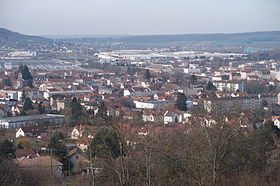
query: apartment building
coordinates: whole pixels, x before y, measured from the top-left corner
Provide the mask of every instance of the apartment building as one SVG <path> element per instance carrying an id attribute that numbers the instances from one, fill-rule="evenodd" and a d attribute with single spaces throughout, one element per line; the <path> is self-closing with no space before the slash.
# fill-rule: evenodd
<path id="1" fill-rule="evenodd" d="M 206 99 L 203 101 L 204 109 L 209 113 L 217 112 L 218 113 L 234 112 L 244 110 L 257 110 L 261 108 L 266 103 L 269 105 L 279 102 L 278 101 L 277 95 L 253 95 L 255 96 L 238 97 L 234 97 L 214 98 L 210 98 Z"/>
<path id="2" fill-rule="evenodd" d="M 243 81 L 213 81 L 213 85 L 216 86 L 217 90 L 224 91 L 229 91 L 234 92 L 238 91 L 241 92 L 245 92 L 245 82 Z"/>

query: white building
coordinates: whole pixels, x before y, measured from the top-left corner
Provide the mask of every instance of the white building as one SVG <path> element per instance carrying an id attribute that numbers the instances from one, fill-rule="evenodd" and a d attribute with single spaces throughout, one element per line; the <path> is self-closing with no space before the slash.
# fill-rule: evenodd
<path id="1" fill-rule="evenodd" d="M 216 90 L 225 91 L 229 91 L 236 92 L 238 90 L 240 92 L 245 92 L 245 85 L 244 81 L 213 81 L 213 85 L 218 89 Z"/>
<path id="2" fill-rule="evenodd" d="M 76 96 L 78 94 L 82 94 L 93 93 L 93 90 L 89 89 L 90 90 L 75 90 L 59 91 L 48 91 L 44 92 L 44 93 L 43 97 L 47 99 L 49 99 L 51 96 L 56 95 L 74 96 Z"/>
<path id="3" fill-rule="evenodd" d="M 0 94 L 6 96 L 2 98 L 8 98 L 16 100 L 20 99 L 18 97 L 18 91 L 8 90 L 0 90 Z"/>
<path id="4" fill-rule="evenodd" d="M 279 128 L 280 130 L 280 120 L 279 119 L 275 119 L 273 122 L 275 126 Z"/>
<path id="5" fill-rule="evenodd" d="M 52 125 L 56 125 L 61 124 L 63 123 L 65 118 L 64 115 L 46 114 L 39 114 L 37 115 L 20 116 L 10 117 L 1 118 L 0 121 L 0 128 L 19 128 L 26 125 L 34 125 L 41 122 L 49 122 L 51 126 Z"/>
<path id="6" fill-rule="evenodd" d="M 161 108 L 170 104 L 174 104 L 174 102 L 172 101 L 134 101 L 136 108 L 146 109 L 150 109 Z"/>
<path id="7" fill-rule="evenodd" d="M 17 51 L 13 52 L 10 52 L 8 55 L 11 57 L 32 57 L 36 56 L 36 52 L 34 51 Z"/>

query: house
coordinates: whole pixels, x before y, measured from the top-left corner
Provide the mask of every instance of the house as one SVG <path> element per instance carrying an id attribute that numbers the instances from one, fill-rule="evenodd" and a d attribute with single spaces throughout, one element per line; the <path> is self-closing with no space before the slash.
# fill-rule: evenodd
<path id="1" fill-rule="evenodd" d="M 76 146 L 82 151 L 85 152 L 88 148 L 89 144 L 90 146 L 91 139 L 87 137 L 83 137 L 81 138 L 76 142 Z"/>
<path id="2" fill-rule="evenodd" d="M 17 165 L 21 168 L 29 170 L 36 170 L 41 171 L 39 170 L 43 169 L 47 171 L 52 171 L 52 175 L 56 177 L 57 178 L 61 178 L 63 177 L 62 168 L 63 164 L 55 159 L 54 159 L 49 156 L 36 156 L 34 157 L 30 156 L 26 156 L 28 157 L 24 157 L 18 158 L 14 160 Z"/>
<path id="3" fill-rule="evenodd" d="M 79 148 L 75 148 L 73 149 L 69 152 L 67 156 L 69 157 L 69 159 L 72 164 L 72 171 L 74 172 L 81 173 L 84 169 L 85 171 L 88 166 L 89 166 L 90 162 L 86 157 L 84 153 L 85 152 L 82 152 Z"/>
<path id="4" fill-rule="evenodd" d="M 0 99 L 0 104 L 4 104 L 10 106 L 10 107 L 16 105 L 17 104 L 17 100 L 13 99 L 3 98 L 5 99 L 1 98 Z"/>
<path id="5" fill-rule="evenodd" d="M 78 125 L 76 126 L 75 126 L 71 133 L 71 139 L 78 139 L 84 137 L 89 137 L 94 136 L 89 132 L 91 132 L 90 129 L 90 127 L 86 125 Z"/>
<path id="6" fill-rule="evenodd" d="M 34 125 L 30 126 L 24 126 L 18 129 L 16 133 L 16 138 L 23 137 L 34 137 L 41 138 L 43 136 L 47 136 L 48 133 L 46 128 L 42 126 L 38 125 Z"/>
<path id="7" fill-rule="evenodd" d="M 122 114 L 123 119 L 126 120 L 132 120 L 136 118 L 137 118 L 137 112 L 129 110 L 125 112 Z"/>
<path id="8" fill-rule="evenodd" d="M 145 109 L 143 112 L 142 116 L 142 120 L 145 122 L 155 122 L 156 118 L 156 115 L 149 110 Z"/>
<path id="9" fill-rule="evenodd" d="M 61 111 L 70 106 L 71 98 L 65 98 L 62 100 L 57 100 L 56 103 L 56 109 L 58 112 Z"/>
<path id="10" fill-rule="evenodd" d="M 136 97 L 145 96 L 150 96 L 154 94 L 153 91 L 150 90 L 152 89 L 140 87 L 131 87 L 133 88 L 125 89 L 124 88 L 123 95 L 126 96 L 132 96 Z"/>
<path id="11" fill-rule="evenodd" d="M 191 116 L 191 114 L 187 112 L 185 112 L 178 110 L 167 110 L 164 114 L 164 119 L 163 117 L 164 123 L 164 124 L 175 123 L 185 123 L 185 120 Z"/>
<path id="12" fill-rule="evenodd" d="M 24 149 L 17 149 L 15 152 L 16 158 L 26 157 L 30 156 L 28 157 L 35 157 L 37 155 L 35 151 L 30 148 L 26 148 Z"/>
<path id="13" fill-rule="evenodd" d="M 203 126 L 210 127 L 217 124 L 217 121 L 214 119 L 210 117 L 208 117 L 203 119 L 205 120 L 200 124 Z"/>
<path id="14" fill-rule="evenodd" d="M 84 125 L 78 125 L 76 126 L 75 126 L 71 133 L 71 139 L 77 139 L 82 137 L 85 130 L 85 129 Z"/>
<path id="15" fill-rule="evenodd" d="M 173 111 L 174 112 L 170 111 L 166 111 L 164 115 L 164 124 L 173 123 L 179 123 L 183 121 L 182 115 L 179 114 Z"/>
<path id="16" fill-rule="evenodd" d="M 5 105 L 1 105 L 0 103 L 0 117 L 5 117 L 9 114 L 8 113 L 5 108 L 6 108 Z"/>
<path id="17" fill-rule="evenodd" d="M 5 95 L 5 98 L 7 98 L 15 100 L 19 100 L 18 93 L 18 91 L 14 90 L 2 90 L 4 89 L 0 90 L 0 94 L 3 95 Z"/>
<path id="18" fill-rule="evenodd" d="M 142 120 L 145 122 L 151 122 L 162 123 L 163 121 L 163 114 L 161 109 L 144 109 L 143 112 L 142 116 Z"/>
<path id="19" fill-rule="evenodd" d="M 280 116 L 272 116 L 272 120 L 274 124 L 274 126 L 278 127 L 280 130 Z"/>

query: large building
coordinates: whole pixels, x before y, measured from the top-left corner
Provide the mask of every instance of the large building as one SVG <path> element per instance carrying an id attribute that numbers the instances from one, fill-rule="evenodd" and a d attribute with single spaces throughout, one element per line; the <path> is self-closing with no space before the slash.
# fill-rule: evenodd
<path id="1" fill-rule="evenodd" d="M 217 90 L 224 91 L 229 91 L 234 92 L 238 91 L 241 92 L 245 92 L 245 82 L 243 81 L 213 81 L 213 85 L 216 86 Z"/>
<path id="2" fill-rule="evenodd" d="M 259 109 L 266 104 L 270 105 L 278 102 L 278 99 L 276 95 L 275 96 L 269 95 L 253 95 L 255 96 L 237 97 L 217 98 L 212 98 L 203 100 L 204 108 L 208 113 L 214 113 L 212 112 L 221 113 L 232 112 L 236 112 L 244 110 L 257 110 Z"/>
<path id="3" fill-rule="evenodd" d="M 39 114 L 37 115 L 19 116 L 13 117 L 9 117 L 1 118 L 0 121 L 0 128 L 19 128 L 23 126 L 30 125 L 35 125 L 35 124 L 48 122 L 51 125 L 58 125 L 63 123 L 65 119 L 64 115 L 46 114 Z"/>
<path id="4" fill-rule="evenodd" d="M 161 108 L 168 105 L 173 104 L 174 104 L 174 101 L 134 101 L 135 105 L 136 108 L 145 109 L 150 109 Z"/>

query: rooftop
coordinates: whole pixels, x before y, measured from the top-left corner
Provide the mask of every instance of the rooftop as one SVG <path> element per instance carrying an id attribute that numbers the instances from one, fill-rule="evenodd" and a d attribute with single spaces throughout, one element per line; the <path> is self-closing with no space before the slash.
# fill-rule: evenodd
<path id="1" fill-rule="evenodd" d="M 1 117 L 0 122 L 17 122 L 22 121 L 39 120 L 47 119 L 58 118 L 64 118 L 64 115 L 47 114 L 37 114 L 39 115 L 34 115 L 22 116 L 8 117 L 2 118 Z"/>

